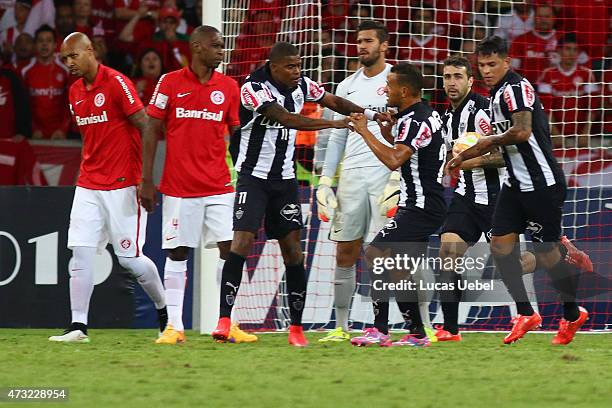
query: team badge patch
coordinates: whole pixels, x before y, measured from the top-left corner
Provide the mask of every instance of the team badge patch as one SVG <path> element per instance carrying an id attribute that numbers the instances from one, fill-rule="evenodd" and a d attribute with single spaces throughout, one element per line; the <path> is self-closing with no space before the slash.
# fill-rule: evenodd
<path id="1" fill-rule="evenodd" d="M 96 107 L 101 107 L 105 102 L 105 97 L 103 93 L 98 93 L 95 97 L 94 99 L 94 103 Z"/>
<path id="2" fill-rule="evenodd" d="M 210 96 L 211 101 L 215 104 L 218 105 L 222 104 L 225 100 L 225 97 L 222 91 L 215 90 L 217 91 L 213 91 Z"/>
<path id="3" fill-rule="evenodd" d="M 244 215 L 244 211 L 240 208 L 239 209 L 235 211 L 235 215 L 236 219 L 240 220 L 243 216 Z"/>
<path id="4" fill-rule="evenodd" d="M 381 96 L 385 94 L 385 86 L 382 86 L 378 87 L 376 92 L 377 94 L 377 95 Z"/>
<path id="5" fill-rule="evenodd" d="M 121 247 L 125 250 L 129 249 L 131 246 L 131 240 L 124 238 L 125 239 L 121 239 L 120 242 Z"/>

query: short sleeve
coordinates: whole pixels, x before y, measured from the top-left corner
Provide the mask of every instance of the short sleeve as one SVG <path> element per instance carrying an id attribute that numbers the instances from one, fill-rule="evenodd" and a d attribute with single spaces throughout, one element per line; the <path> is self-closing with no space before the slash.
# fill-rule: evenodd
<path id="1" fill-rule="evenodd" d="M 507 106 L 508 112 L 511 114 L 522 111 L 533 111 L 536 97 L 535 91 L 532 85 L 526 79 L 522 79 L 519 83 L 506 85 L 502 94 L 503 103 Z"/>
<path id="2" fill-rule="evenodd" d="M 262 106 L 266 106 L 278 102 L 271 92 L 264 84 L 257 82 L 246 82 L 242 87 L 240 93 L 240 98 L 242 106 L 251 111 L 258 111 Z"/>
<path id="3" fill-rule="evenodd" d="M 160 78 L 155 88 L 148 106 L 147 107 L 147 114 L 152 117 L 161 120 L 165 119 L 167 115 L 169 106 L 169 99 L 170 95 L 172 95 L 169 82 L 166 78 L 166 73 L 160 77 Z"/>
<path id="4" fill-rule="evenodd" d="M 409 120 L 400 124 L 395 141 L 396 144 L 403 144 L 409 147 L 414 151 L 416 151 L 429 145 L 432 139 L 432 132 L 427 121 L 419 122 L 413 120 Z"/>
<path id="5" fill-rule="evenodd" d="M 226 117 L 226 121 L 227 125 L 232 126 L 240 125 L 239 112 L 239 108 L 240 104 L 239 99 L 239 91 L 237 83 L 233 80 L 229 80 L 231 92 L 230 93 L 231 96 L 229 105 L 228 114 Z"/>
<path id="6" fill-rule="evenodd" d="M 114 89 L 115 89 L 114 101 L 122 112 L 127 116 L 129 116 L 144 108 L 143 104 L 137 95 L 137 92 L 131 80 L 121 75 L 115 74 L 111 80 L 116 82 Z"/>
<path id="7" fill-rule="evenodd" d="M 318 102 L 324 97 L 326 92 L 324 88 L 316 82 L 305 76 L 301 78 L 304 81 L 306 90 L 305 94 L 305 100 L 307 101 Z"/>

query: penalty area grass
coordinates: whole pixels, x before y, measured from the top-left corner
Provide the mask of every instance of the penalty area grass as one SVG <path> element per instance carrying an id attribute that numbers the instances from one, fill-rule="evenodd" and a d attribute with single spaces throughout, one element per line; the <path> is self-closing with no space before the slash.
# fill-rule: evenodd
<path id="1" fill-rule="evenodd" d="M 275 407 L 436 407 L 609 407 L 612 400 L 612 334 L 578 335 L 572 344 L 565 346 L 551 346 L 552 334 L 529 334 L 517 344 L 502 346 L 503 333 L 464 333 L 462 343 L 435 343 L 424 349 L 405 347 L 383 348 L 379 347 L 357 348 L 346 343 L 322 344 L 317 342 L 325 333 L 308 333 L 309 348 L 296 349 L 287 345 L 287 333 L 259 335 L 259 342 L 252 344 L 215 344 L 210 337 L 187 331 L 187 343 L 178 346 L 157 345 L 153 342 L 157 332 L 153 330 L 129 330 L 91 329 L 89 344 L 48 343 L 48 336 L 58 334 L 58 330 L 26 329 L 0 329 L 0 354 L 2 358 L 0 389 L 19 387 L 69 388 L 68 402 L 36 404 L 31 403 L 26 406 L 63 407 L 232 407 L 236 408 Z M 24 406 L 20 403 L 6 403 L 0 397 L 0 406 Z"/>

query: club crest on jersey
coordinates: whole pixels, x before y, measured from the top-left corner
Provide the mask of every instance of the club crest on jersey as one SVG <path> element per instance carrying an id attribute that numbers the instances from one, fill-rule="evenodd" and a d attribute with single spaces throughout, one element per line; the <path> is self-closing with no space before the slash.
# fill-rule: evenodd
<path id="1" fill-rule="evenodd" d="M 465 123 L 463 122 L 462 121 L 459 125 L 459 135 L 463 135 L 464 132 L 465 134 L 466 127 L 467 127 Z"/>
<path id="2" fill-rule="evenodd" d="M 235 211 L 235 215 L 236 219 L 240 220 L 242 218 L 244 214 L 244 209 L 243 211 L 240 207 L 239 209 Z"/>
<path id="3" fill-rule="evenodd" d="M 101 107 L 105 102 L 105 97 L 103 93 L 99 93 L 95 95 L 94 101 L 94 105 L 97 107 Z"/>
<path id="4" fill-rule="evenodd" d="M 210 96 L 211 101 L 215 104 L 218 105 L 222 104 L 225 100 L 225 97 L 222 91 L 216 90 L 217 91 L 213 91 Z"/>
<path id="5" fill-rule="evenodd" d="M 64 78 L 62 74 L 58 73 L 56 76 L 56 81 L 58 82 L 62 82 Z"/>
<path id="6" fill-rule="evenodd" d="M 287 204 L 281 209 L 280 213 L 282 217 L 289 221 L 290 221 L 297 217 L 300 213 L 300 208 L 298 205 L 294 204 Z"/>
<path id="7" fill-rule="evenodd" d="M 131 246 L 131 240 L 126 238 L 122 239 L 121 238 L 120 243 L 121 247 L 125 250 L 129 249 Z"/>
<path id="8" fill-rule="evenodd" d="M 381 96 L 385 94 L 385 90 L 386 88 L 385 86 L 382 86 L 378 87 L 376 92 L 377 94 L 377 95 Z"/>

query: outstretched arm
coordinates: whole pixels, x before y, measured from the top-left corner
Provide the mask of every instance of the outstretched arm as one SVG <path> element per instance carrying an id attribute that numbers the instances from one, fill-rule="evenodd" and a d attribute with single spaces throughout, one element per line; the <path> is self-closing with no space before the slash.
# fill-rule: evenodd
<path id="1" fill-rule="evenodd" d="M 364 113 L 369 120 L 391 121 L 391 115 L 387 113 L 382 114 L 369 109 L 365 109 L 344 98 L 327 92 L 324 97 L 318 102 L 323 106 L 343 115 L 349 115 L 352 113 Z"/>
<path id="2" fill-rule="evenodd" d="M 271 121 L 280 123 L 280 124 L 289 128 L 301 130 L 318 130 L 328 128 L 344 128 L 348 127 L 348 119 L 342 120 L 336 120 L 314 119 L 287 111 L 284 107 L 277 103 L 271 103 L 266 106 L 261 107 L 258 112 L 260 113 Z"/>

